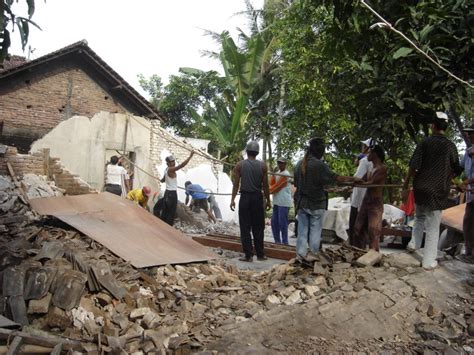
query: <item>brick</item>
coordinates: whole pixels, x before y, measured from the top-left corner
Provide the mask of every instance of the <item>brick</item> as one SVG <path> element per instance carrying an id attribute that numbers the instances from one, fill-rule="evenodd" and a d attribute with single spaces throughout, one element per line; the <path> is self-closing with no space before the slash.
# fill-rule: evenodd
<path id="1" fill-rule="evenodd" d="M 50 304 L 51 304 L 52 294 L 48 293 L 46 296 L 39 300 L 30 300 L 29 302 L 27 314 L 34 314 L 36 313 L 39 314 L 44 314 L 48 313 Z"/>

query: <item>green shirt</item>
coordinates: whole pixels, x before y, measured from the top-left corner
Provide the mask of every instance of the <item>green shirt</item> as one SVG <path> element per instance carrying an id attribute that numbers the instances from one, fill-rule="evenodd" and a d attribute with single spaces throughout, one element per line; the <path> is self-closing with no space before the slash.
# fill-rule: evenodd
<path id="1" fill-rule="evenodd" d="M 327 185 L 335 184 L 337 175 L 333 172 L 330 169 L 326 163 L 312 156 L 307 159 L 306 171 L 303 177 L 302 164 L 303 160 L 299 161 L 296 166 L 294 179 L 297 190 L 295 195 L 296 209 L 309 209 L 311 210 L 326 209 L 327 203 L 327 196 L 324 187 Z"/>

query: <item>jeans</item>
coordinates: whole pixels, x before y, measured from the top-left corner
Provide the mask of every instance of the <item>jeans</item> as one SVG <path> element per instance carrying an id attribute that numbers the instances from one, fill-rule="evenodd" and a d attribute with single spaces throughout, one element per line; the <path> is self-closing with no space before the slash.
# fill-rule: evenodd
<path id="1" fill-rule="evenodd" d="M 323 222 L 325 211 L 324 209 L 313 210 L 305 209 L 299 209 L 297 213 L 298 217 L 298 231 L 296 247 L 296 253 L 301 257 L 307 256 L 308 242 L 309 237 L 309 248 L 312 253 L 317 253 L 320 247 Z"/>
<path id="2" fill-rule="evenodd" d="M 264 218 L 264 202 L 262 192 L 250 193 L 246 193 L 242 192 L 240 196 L 239 205 L 239 219 L 241 243 L 246 258 L 249 259 L 253 257 L 252 237 L 253 235 L 253 244 L 258 258 L 264 258 L 264 229 L 265 225 Z"/>
<path id="3" fill-rule="evenodd" d="M 289 207 L 274 205 L 273 210 L 271 221 L 271 225 L 273 237 L 276 243 L 288 244 L 288 221 Z"/>
<path id="4" fill-rule="evenodd" d="M 423 238 L 423 234 L 425 231 L 425 243 L 422 264 L 423 267 L 433 267 L 437 265 L 437 261 L 436 260 L 439 240 L 441 215 L 442 211 L 440 210 L 432 210 L 425 206 L 415 204 L 415 220 L 412 232 L 412 237 L 408 245 L 409 248 L 415 249 L 419 249 L 421 246 Z"/>

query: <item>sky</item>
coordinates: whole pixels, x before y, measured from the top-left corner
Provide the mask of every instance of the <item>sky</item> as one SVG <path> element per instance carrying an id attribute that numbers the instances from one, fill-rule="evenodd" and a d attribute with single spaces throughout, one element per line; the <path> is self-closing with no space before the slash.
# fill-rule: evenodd
<path id="1" fill-rule="evenodd" d="M 137 0 L 133 2 L 121 0 L 36 0 L 36 10 L 32 20 L 40 26 L 42 31 L 31 27 L 29 41 L 26 49 L 23 53 L 18 36 L 14 37 L 10 53 L 28 57 L 28 45 L 33 50 L 29 58 L 34 59 L 81 40 L 85 39 L 90 47 L 131 85 L 142 93 L 137 80 L 137 74 L 142 74 L 148 77 L 154 74 L 158 74 L 166 85 L 170 75 L 177 74 L 180 67 L 191 67 L 203 70 L 216 70 L 221 72 L 218 61 L 201 56 L 200 50 L 217 50 L 217 45 L 209 36 L 205 36 L 203 29 L 219 32 L 229 30 L 236 41 L 237 27 L 246 30 L 247 21 L 244 15 L 235 15 L 246 10 L 244 0 Z M 263 0 L 251 0 L 257 10 L 263 6 Z M 21 3 L 17 9 L 22 13 Z"/>

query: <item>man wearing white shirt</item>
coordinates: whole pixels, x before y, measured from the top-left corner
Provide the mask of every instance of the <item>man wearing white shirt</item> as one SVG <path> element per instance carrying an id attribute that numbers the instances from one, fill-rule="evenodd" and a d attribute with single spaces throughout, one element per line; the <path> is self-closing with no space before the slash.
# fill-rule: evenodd
<path id="1" fill-rule="evenodd" d="M 351 207 L 349 223 L 349 241 L 351 245 L 356 245 L 354 234 L 354 227 L 358 212 L 364 198 L 366 192 L 366 188 L 354 187 L 351 198 Z M 366 154 L 367 155 L 369 148 L 372 144 L 372 139 L 371 138 L 361 141 L 362 145 L 362 154 L 365 155 L 363 158 L 359 159 L 357 170 L 353 177 L 363 178 L 365 175 L 373 170 L 373 166 L 372 162 L 368 161 Z"/>

